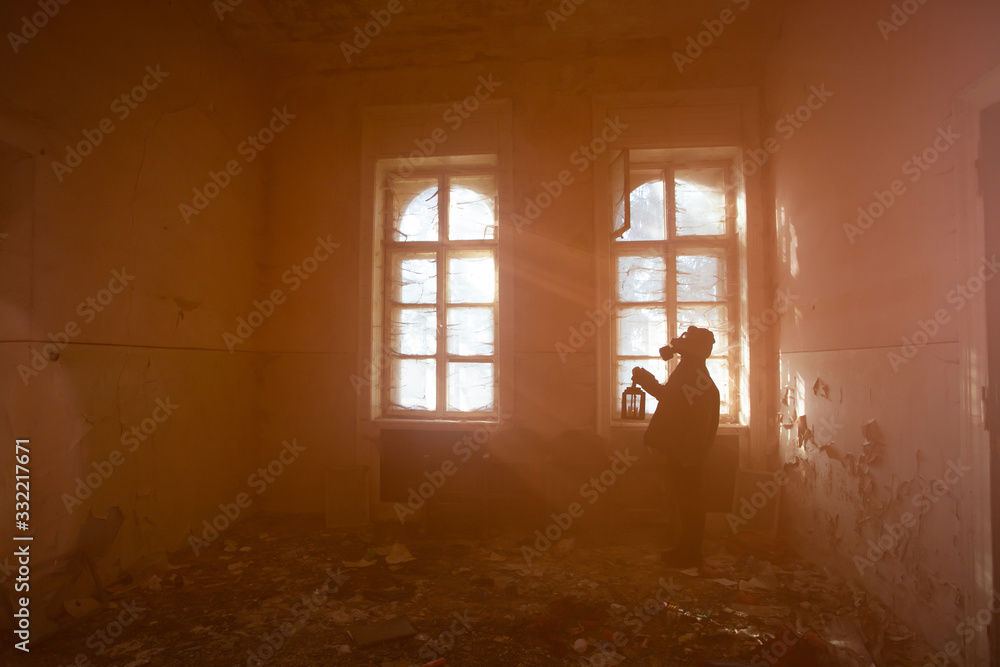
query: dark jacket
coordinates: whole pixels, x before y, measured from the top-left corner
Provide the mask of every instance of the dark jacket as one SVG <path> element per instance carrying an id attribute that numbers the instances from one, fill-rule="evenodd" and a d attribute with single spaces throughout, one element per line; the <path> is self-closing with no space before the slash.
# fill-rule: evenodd
<path id="1" fill-rule="evenodd" d="M 664 385 L 654 381 L 638 382 L 640 386 L 658 400 L 658 405 L 645 434 L 644 439 L 646 445 L 663 453 L 674 463 L 686 467 L 698 467 L 704 464 L 708 451 L 714 440 L 719 425 L 720 395 L 705 366 L 699 362 L 682 359 Z"/>

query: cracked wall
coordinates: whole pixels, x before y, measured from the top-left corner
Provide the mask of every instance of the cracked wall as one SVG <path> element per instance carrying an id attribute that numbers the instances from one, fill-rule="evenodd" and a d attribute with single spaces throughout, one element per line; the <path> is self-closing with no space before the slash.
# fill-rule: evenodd
<path id="1" fill-rule="evenodd" d="M 963 547 L 963 522 L 970 518 L 969 488 L 954 466 L 960 462 L 957 303 L 948 301 L 949 292 L 968 278 L 957 270 L 955 157 L 952 110 L 959 92 L 1000 62 L 995 36 L 1000 19 L 997 6 L 982 1 L 961 6 L 927 3 L 915 14 L 892 17 L 893 6 L 856 2 L 827 7 L 791 4 L 778 48 L 771 54 L 765 96 L 765 134 L 800 106 L 811 86 L 825 86 L 834 96 L 790 137 L 784 136 L 770 166 L 779 246 L 778 287 L 798 296 L 794 310 L 782 319 L 779 361 L 782 387 L 780 462 L 790 474 L 783 528 L 791 541 L 876 594 L 939 646 L 953 638 L 967 598 L 973 557 Z M 931 333 L 914 355 L 902 342 L 922 330 Z M 936 327 L 929 323 L 942 308 L 950 316 Z"/>
<path id="2" fill-rule="evenodd" d="M 251 353 L 231 354 L 221 337 L 256 295 L 263 210 L 261 163 L 249 164 L 209 205 L 186 222 L 179 207 L 235 156 L 242 137 L 257 130 L 268 104 L 246 59 L 218 41 L 214 16 L 175 4 L 103 2 L 69 4 L 18 52 L 0 59 L 0 190 L 0 267 L 0 364 L 6 370 L 0 388 L 0 439 L 30 438 L 35 575 L 72 568 L 81 527 L 90 512 L 101 518 L 117 506 L 125 520 L 109 552 L 98 565 L 108 580 L 152 553 L 186 548 L 188 535 L 243 490 L 258 461 L 259 366 Z M 0 13 L 3 26 L 18 25 L 24 6 L 6 3 Z M 13 485 L 11 465 L 0 472 L 0 485 L 6 498 Z M 13 514 L 0 532 L 9 541 Z M 65 581 L 54 580 L 45 585 L 46 594 Z"/>

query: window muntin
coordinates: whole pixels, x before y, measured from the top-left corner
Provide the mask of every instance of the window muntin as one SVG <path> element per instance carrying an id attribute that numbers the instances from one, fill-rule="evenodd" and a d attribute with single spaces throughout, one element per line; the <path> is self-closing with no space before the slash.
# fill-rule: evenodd
<path id="1" fill-rule="evenodd" d="M 622 391 L 631 384 L 631 368 L 643 365 L 662 381 L 677 362 L 663 362 L 657 350 L 692 325 L 712 329 L 717 341 L 707 365 L 709 372 L 720 391 L 722 421 L 737 421 L 738 406 L 730 387 L 736 387 L 738 351 L 735 333 L 738 312 L 735 225 L 736 204 L 731 165 L 719 161 L 689 164 L 630 164 L 627 171 L 628 225 L 624 232 L 616 235 L 612 246 L 613 296 L 617 310 L 612 353 L 618 391 L 610 398 L 616 407 Z M 656 406 L 656 399 L 648 396 L 646 413 L 651 414 Z"/>
<path id="2" fill-rule="evenodd" d="M 390 363 L 384 364 L 380 384 L 384 417 L 431 419 L 494 418 L 497 413 L 498 266 L 498 222 L 496 173 L 457 168 L 430 174 L 418 174 L 408 178 L 386 176 L 385 237 L 384 341 Z"/>

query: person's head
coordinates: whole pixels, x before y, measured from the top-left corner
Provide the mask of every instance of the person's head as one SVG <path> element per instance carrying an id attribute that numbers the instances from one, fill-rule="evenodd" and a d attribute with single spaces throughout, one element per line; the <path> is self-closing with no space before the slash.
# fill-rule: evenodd
<path id="1" fill-rule="evenodd" d="M 714 335 L 710 330 L 693 326 L 689 326 L 687 330 L 679 337 L 672 339 L 667 347 L 661 348 L 661 356 L 668 358 L 664 353 L 667 351 L 679 354 L 684 358 L 691 358 L 703 360 L 707 359 L 711 354 L 715 341 Z"/>

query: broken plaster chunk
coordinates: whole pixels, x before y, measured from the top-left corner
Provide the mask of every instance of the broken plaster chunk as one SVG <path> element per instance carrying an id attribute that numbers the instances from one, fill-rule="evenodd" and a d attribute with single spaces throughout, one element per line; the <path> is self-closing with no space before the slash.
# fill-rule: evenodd
<path id="1" fill-rule="evenodd" d="M 879 442 L 879 430 L 875 419 L 868 419 L 862 426 L 861 430 L 866 443 L 874 443 Z"/>
<path id="2" fill-rule="evenodd" d="M 103 608 L 103 606 L 98 600 L 91 598 L 83 598 L 85 599 L 68 600 L 64 602 L 64 609 L 74 618 L 81 618 L 91 614 Z"/>
<path id="3" fill-rule="evenodd" d="M 814 382 L 813 391 L 814 395 L 824 398 L 829 399 L 829 386 L 818 377 L 815 383 Z"/>

